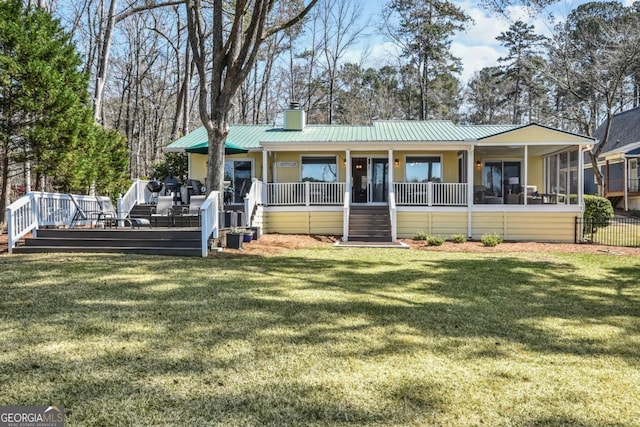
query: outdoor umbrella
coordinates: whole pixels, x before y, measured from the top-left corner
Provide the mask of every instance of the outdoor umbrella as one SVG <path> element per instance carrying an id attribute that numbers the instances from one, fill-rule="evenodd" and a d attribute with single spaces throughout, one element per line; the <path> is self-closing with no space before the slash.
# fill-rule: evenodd
<path id="1" fill-rule="evenodd" d="M 244 148 L 228 142 L 225 142 L 225 155 L 248 153 L 248 150 Z M 191 147 L 185 149 L 185 151 L 189 153 L 206 154 L 208 153 L 208 141 L 203 142 L 195 145 Z"/>

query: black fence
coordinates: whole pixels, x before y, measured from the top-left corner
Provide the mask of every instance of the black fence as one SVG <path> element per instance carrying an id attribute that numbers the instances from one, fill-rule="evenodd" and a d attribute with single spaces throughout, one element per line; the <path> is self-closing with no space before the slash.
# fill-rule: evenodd
<path id="1" fill-rule="evenodd" d="M 590 218 L 580 218 L 576 217 L 575 224 L 575 243 L 588 243 L 613 246 L 640 247 L 640 218 L 628 217 L 616 217 L 612 219 L 604 221 Z"/>

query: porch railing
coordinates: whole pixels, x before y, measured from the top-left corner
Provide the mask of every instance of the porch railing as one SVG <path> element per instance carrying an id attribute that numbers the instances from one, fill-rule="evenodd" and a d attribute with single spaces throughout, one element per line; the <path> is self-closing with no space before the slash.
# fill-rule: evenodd
<path id="1" fill-rule="evenodd" d="M 423 183 L 397 182 L 393 184 L 397 205 L 426 206 L 465 206 L 468 204 L 467 195 L 467 183 L 439 183 L 429 182 Z"/>
<path id="2" fill-rule="evenodd" d="M 346 186 L 344 182 L 327 183 L 325 182 L 306 182 L 284 183 L 267 183 L 267 204 L 273 206 L 291 206 L 302 205 L 306 206 L 315 205 L 343 205 L 344 201 L 344 195 Z"/>
<path id="3" fill-rule="evenodd" d="M 263 196 L 264 192 L 263 189 L 264 185 L 263 182 L 256 178 L 253 178 L 251 187 L 249 191 L 246 195 L 244 199 L 245 207 L 245 214 L 246 226 L 251 226 L 252 216 L 256 207 L 263 204 Z"/>
<path id="4" fill-rule="evenodd" d="M 210 193 L 203 203 L 200 209 L 201 221 L 201 249 L 202 257 L 207 257 L 209 249 L 209 237 L 218 238 L 219 236 L 218 212 L 219 210 L 219 191 L 215 191 Z"/>
<path id="5" fill-rule="evenodd" d="M 117 210 L 119 218 L 126 218 L 136 204 L 147 203 L 150 199 L 150 193 L 146 186 L 149 181 L 137 179 L 135 179 L 130 187 L 124 195 L 118 198 L 117 203 Z"/>

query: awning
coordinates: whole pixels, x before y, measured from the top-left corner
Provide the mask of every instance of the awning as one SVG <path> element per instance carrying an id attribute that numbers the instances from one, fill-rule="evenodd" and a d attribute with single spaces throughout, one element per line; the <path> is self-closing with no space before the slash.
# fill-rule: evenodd
<path id="1" fill-rule="evenodd" d="M 225 155 L 248 153 L 248 149 L 244 148 L 228 142 L 225 142 Z M 208 142 L 206 141 L 201 143 L 200 143 L 193 146 L 185 149 L 185 152 L 191 153 L 204 154 L 208 154 Z"/>

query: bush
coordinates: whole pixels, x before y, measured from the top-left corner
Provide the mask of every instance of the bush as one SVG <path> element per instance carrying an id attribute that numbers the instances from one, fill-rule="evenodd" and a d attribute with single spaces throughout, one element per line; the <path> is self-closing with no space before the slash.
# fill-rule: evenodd
<path id="1" fill-rule="evenodd" d="M 416 233 L 414 237 L 414 240 L 421 241 L 426 241 L 427 239 L 430 235 L 427 233 L 423 231 L 420 231 Z"/>
<path id="2" fill-rule="evenodd" d="M 593 219 L 594 221 L 602 226 L 608 225 L 610 220 L 614 217 L 614 211 L 610 201 L 604 197 L 589 195 L 584 195 L 584 205 L 585 203 L 584 217 Z"/>
<path id="3" fill-rule="evenodd" d="M 431 246 L 440 246 L 444 244 L 445 240 L 444 238 L 436 236 L 428 236 L 426 240 L 428 245 Z"/>
<path id="4" fill-rule="evenodd" d="M 455 243 L 464 243 L 467 241 L 467 237 L 463 234 L 455 234 L 451 236 L 451 241 Z"/>
<path id="5" fill-rule="evenodd" d="M 503 242 L 503 238 L 499 235 L 495 233 L 490 233 L 492 234 L 486 234 L 482 235 L 481 240 L 484 246 L 490 247 L 494 247 Z"/>

